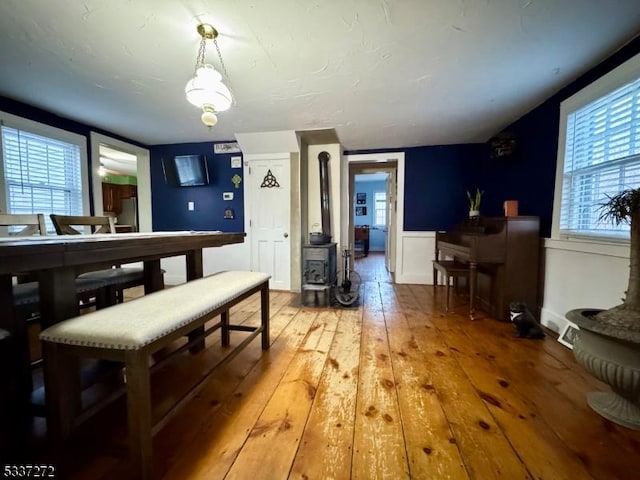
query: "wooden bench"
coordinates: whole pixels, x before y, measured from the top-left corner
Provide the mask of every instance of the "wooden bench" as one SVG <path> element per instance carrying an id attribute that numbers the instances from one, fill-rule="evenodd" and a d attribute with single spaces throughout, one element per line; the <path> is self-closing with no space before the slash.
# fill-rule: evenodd
<path id="1" fill-rule="evenodd" d="M 451 297 L 450 292 L 451 288 L 457 289 L 457 279 L 460 277 L 465 277 L 469 280 L 470 273 L 469 264 L 464 263 L 454 260 L 433 260 L 433 271 L 434 279 L 433 284 L 435 293 L 438 283 L 438 278 L 437 273 L 440 272 L 444 280 L 446 291 L 446 302 L 445 311 L 448 313 L 452 311 L 451 304 Z M 453 285 L 450 283 L 453 278 Z"/>
<path id="2" fill-rule="evenodd" d="M 262 349 L 269 349 L 269 275 L 257 272 L 227 271 L 153 293 L 137 299 L 66 320 L 48 328 L 40 334 L 45 362 L 45 382 L 49 432 L 56 445 L 61 445 L 70 434 L 79 413 L 79 400 L 77 358 L 84 357 L 123 362 L 126 370 L 126 389 L 130 456 L 142 479 L 152 478 L 152 437 L 168 420 L 167 416 L 153 425 L 150 391 L 150 365 L 152 355 L 193 330 L 200 328 L 209 320 L 220 315 L 220 321 L 206 330 L 204 337 L 220 328 L 222 346 L 229 346 L 231 329 L 251 333 L 223 359 L 224 364 L 258 335 L 262 334 Z M 261 292 L 261 326 L 255 327 L 229 324 L 229 308 L 257 292 Z M 204 383 L 204 378 L 169 411 L 169 416 L 190 399 Z"/>

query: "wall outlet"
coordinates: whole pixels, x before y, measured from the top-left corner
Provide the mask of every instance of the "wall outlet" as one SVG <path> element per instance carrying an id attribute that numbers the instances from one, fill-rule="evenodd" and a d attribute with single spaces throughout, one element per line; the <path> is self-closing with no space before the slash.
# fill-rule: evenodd
<path id="1" fill-rule="evenodd" d="M 232 192 L 223 192 L 223 200 L 233 200 L 234 196 L 234 193 Z"/>
<path id="2" fill-rule="evenodd" d="M 188 210 L 190 211 L 194 211 L 194 203 L 193 201 L 189 201 L 188 204 Z"/>

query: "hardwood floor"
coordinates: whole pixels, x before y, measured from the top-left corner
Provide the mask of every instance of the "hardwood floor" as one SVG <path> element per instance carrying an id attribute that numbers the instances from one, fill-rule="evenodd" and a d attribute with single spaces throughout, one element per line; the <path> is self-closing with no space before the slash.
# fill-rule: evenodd
<path id="1" fill-rule="evenodd" d="M 355 263 L 355 269 L 360 276 L 363 282 L 368 282 L 375 281 L 389 283 L 393 283 L 393 278 L 391 273 L 389 273 L 385 267 L 385 261 L 384 252 L 369 252 L 368 256 L 357 257 Z"/>
<path id="2" fill-rule="evenodd" d="M 444 290 L 434 295 L 431 286 L 397 285 L 381 280 L 363 282 L 361 306 L 351 309 L 301 308 L 298 295 L 273 291 L 271 301 L 271 350 L 263 353 L 257 340 L 208 381 L 205 388 L 159 432 L 154 441 L 156 467 L 163 479 L 403 479 L 494 479 L 636 479 L 640 473 L 640 433 L 620 427 L 594 414 L 586 404 L 585 393 L 608 388 L 590 377 L 574 360 L 571 352 L 549 335 L 542 341 L 516 339 L 513 326 L 487 317 L 470 322 L 463 305 L 452 315 L 443 315 Z M 125 446 L 125 410 L 123 401 L 102 412 L 86 425 L 66 454 L 73 460 L 72 479 L 99 479 L 128 478 L 130 468 L 109 443 Z M 164 409 L 222 353 L 217 337 L 209 339 L 206 350 L 196 355 L 185 355 L 153 377 L 155 404 Z M 247 300 L 232 311 L 232 321 L 259 323 L 259 298 Z M 243 336 L 234 331 L 232 343 Z"/>

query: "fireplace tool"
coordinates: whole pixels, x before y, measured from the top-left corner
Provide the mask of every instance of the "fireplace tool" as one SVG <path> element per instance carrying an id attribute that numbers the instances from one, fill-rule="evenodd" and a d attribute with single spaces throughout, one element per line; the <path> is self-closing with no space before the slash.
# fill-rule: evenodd
<path id="1" fill-rule="evenodd" d="M 336 289 L 335 299 L 343 306 L 353 306 L 358 301 L 361 282 L 361 277 L 352 267 L 353 258 L 352 257 L 351 249 L 345 249 L 343 252 L 344 265 L 342 282 Z"/>

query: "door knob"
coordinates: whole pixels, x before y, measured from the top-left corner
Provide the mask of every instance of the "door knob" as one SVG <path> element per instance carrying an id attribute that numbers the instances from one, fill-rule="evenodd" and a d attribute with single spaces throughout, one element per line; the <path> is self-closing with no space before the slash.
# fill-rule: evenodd
<path id="1" fill-rule="evenodd" d="M 289 236 L 287 232 L 286 232 L 283 234 L 284 238 L 288 238 L 288 236 Z"/>

